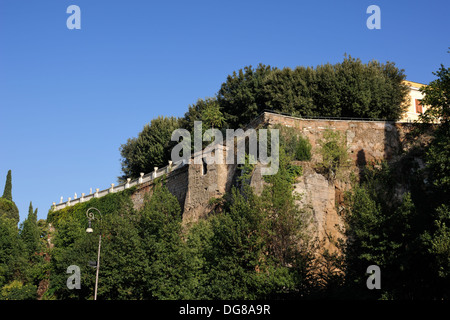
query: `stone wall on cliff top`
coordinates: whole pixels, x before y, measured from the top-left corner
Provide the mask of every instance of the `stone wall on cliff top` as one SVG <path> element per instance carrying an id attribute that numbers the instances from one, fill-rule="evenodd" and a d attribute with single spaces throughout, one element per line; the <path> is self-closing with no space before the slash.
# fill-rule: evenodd
<path id="1" fill-rule="evenodd" d="M 308 138 L 313 147 L 312 152 L 313 156 L 311 161 L 303 164 L 304 170 L 303 175 L 296 180 L 295 191 L 302 195 L 299 205 L 312 211 L 316 235 L 321 238 L 336 238 L 339 234 L 335 225 L 343 225 L 338 212 L 343 200 L 343 193 L 349 189 L 350 184 L 346 181 L 335 181 L 331 182 L 313 169 L 315 164 L 321 161 L 318 143 L 326 129 L 339 131 L 345 138 L 350 159 L 349 170 L 358 173 L 358 168 L 373 160 L 394 160 L 404 146 L 405 133 L 409 131 L 410 125 L 406 123 L 399 123 L 384 121 L 339 120 L 317 119 L 305 119 L 265 112 L 253 121 L 250 127 L 282 125 L 297 129 L 298 133 Z M 210 200 L 221 197 L 230 190 L 238 165 L 224 164 L 205 164 L 190 164 L 168 175 L 166 184 L 171 192 L 178 197 L 183 213 L 183 223 L 190 223 L 207 216 L 211 209 Z M 142 206 L 144 195 L 152 190 L 150 185 L 142 185 L 136 192 L 133 199 L 136 208 Z M 257 165 L 250 183 L 257 193 L 261 193 L 264 183 L 259 169 Z M 224 146 L 223 151 L 225 160 L 227 150 Z"/>

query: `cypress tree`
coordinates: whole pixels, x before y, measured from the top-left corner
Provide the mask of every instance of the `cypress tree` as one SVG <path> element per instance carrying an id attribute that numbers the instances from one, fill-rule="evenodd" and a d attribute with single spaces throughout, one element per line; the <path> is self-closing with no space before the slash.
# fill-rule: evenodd
<path id="1" fill-rule="evenodd" d="M 2 198 L 4 198 L 10 201 L 12 201 L 12 185 L 11 170 L 9 170 L 7 176 L 4 191 Z"/>
<path id="2" fill-rule="evenodd" d="M 12 200 L 12 187 L 11 170 L 8 171 L 8 172 L 3 195 L 0 199 L 0 216 L 4 216 L 8 218 L 13 220 L 16 224 L 20 221 L 19 213 L 18 209 L 16 205 Z"/>
<path id="3" fill-rule="evenodd" d="M 40 251 L 39 244 L 39 240 L 40 234 L 39 229 L 37 223 L 37 210 L 33 210 L 32 202 L 30 202 L 28 216 L 22 224 L 21 227 L 20 237 L 24 243 L 29 259 L 35 254 L 33 253 Z"/>

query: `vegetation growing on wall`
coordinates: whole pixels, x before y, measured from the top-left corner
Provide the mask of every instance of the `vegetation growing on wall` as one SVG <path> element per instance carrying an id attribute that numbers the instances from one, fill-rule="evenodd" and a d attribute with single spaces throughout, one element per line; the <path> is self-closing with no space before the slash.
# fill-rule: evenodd
<path id="1" fill-rule="evenodd" d="M 326 129 L 323 134 L 323 138 L 319 142 L 320 147 L 319 152 L 322 157 L 322 161 L 318 165 L 319 171 L 323 172 L 330 180 L 334 180 L 340 173 L 343 166 L 348 166 L 347 159 L 348 161 L 348 153 L 345 139 L 340 132 L 331 130 L 332 129 Z"/>
<path id="2" fill-rule="evenodd" d="M 311 149 L 312 151 L 312 146 L 308 139 L 301 134 L 294 128 L 278 125 L 273 128 L 280 130 L 280 144 L 284 146 L 284 149 L 286 153 L 291 159 L 301 161 L 310 161 L 312 156 Z"/>
<path id="3" fill-rule="evenodd" d="M 101 211 L 102 213 L 107 214 L 123 210 L 131 210 L 133 205 L 130 197 L 136 189 L 135 186 L 116 193 L 111 193 L 99 198 L 93 198 L 89 201 L 70 206 L 57 211 L 50 209 L 47 218 L 47 222 L 57 226 L 60 221 L 65 220 L 74 219 L 80 221 L 87 221 L 86 212 L 90 207 L 94 207 Z"/>

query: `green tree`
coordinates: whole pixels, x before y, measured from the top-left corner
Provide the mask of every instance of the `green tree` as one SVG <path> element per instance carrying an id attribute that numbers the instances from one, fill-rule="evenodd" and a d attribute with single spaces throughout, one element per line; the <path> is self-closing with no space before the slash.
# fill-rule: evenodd
<path id="1" fill-rule="evenodd" d="M 422 87 L 421 92 L 425 95 L 421 102 L 426 108 L 425 112 L 419 117 L 419 121 L 426 124 L 433 123 L 439 123 L 433 133 L 433 139 L 428 149 L 426 157 L 427 167 L 430 182 L 433 188 L 441 194 L 442 199 L 448 199 L 450 196 L 450 68 L 445 68 L 442 64 L 440 68 L 435 74 L 438 78 L 434 80 L 427 86 Z"/>
<path id="2" fill-rule="evenodd" d="M 17 242 L 17 233 L 16 229 L 13 225 L 10 220 L 0 216 L 0 288 L 4 285 L 12 278 L 13 270 L 11 266 L 13 261 L 18 253 Z"/>
<path id="3" fill-rule="evenodd" d="M 316 105 L 313 99 L 317 85 L 316 76 L 316 72 L 313 68 L 300 66 L 293 69 L 288 68 L 278 69 L 274 69 L 264 78 L 263 93 L 265 100 L 265 108 L 272 110 L 299 116 L 312 116 L 317 115 Z"/>
<path id="4" fill-rule="evenodd" d="M 171 141 L 171 135 L 174 130 L 179 128 L 179 120 L 174 117 L 159 117 L 154 119 L 148 124 L 144 126 L 143 130 L 139 133 L 137 138 L 128 139 L 127 143 L 120 146 L 120 151 L 122 158 L 122 172 L 125 174 L 120 178 L 123 180 L 127 178 L 138 178 L 141 172 L 148 173 L 153 171 L 155 167 L 161 167 L 166 166 L 171 158 L 171 149 L 177 143 Z"/>
<path id="5" fill-rule="evenodd" d="M 0 216 L 0 287 L 16 279 L 22 281 L 25 262 L 24 256 L 22 252 L 23 250 L 23 246 L 19 237 L 17 225 L 14 221 L 3 216 Z"/>
<path id="6" fill-rule="evenodd" d="M 10 284 L 6 285 L 1 289 L 0 294 L 0 300 L 34 300 L 37 298 L 36 289 L 35 285 L 28 284 L 24 285 L 21 281 L 14 280 Z"/>
<path id="7" fill-rule="evenodd" d="M 6 182 L 3 195 L 0 199 L 0 216 L 3 216 L 8 218 L 15 222 L 17 225 L 20 219 L 19 215 L 19 211 L 16 205 L 12 200 L 12 185 L 11 170 L 8 171 Z"/>
<path id="8" fill-rule="evenodd" d="M 54 246 L 52 253 L 50 277 L 50 287 L 46 295 L 49 299 L 88 299 L 92 297 L 95 280 L 95 270 L 87 265 L 90 260 L 96 260 L 95 249 L 96 243 L 98 246 L 98 237 L 88 237 L 85 231 L 86 226 L 80 221 L 74 217 L 66 217 L 55 224 L 56 231 L 52 239 Z M 67 273 L 67 268 L 72 265 L 76 265 L 80 268 L 81 278 L 81 289 L 77 290 L 69 290 L 66 285 L 68 277 L 71 275 Z"/>
<path id="9" fill-rule="evenodd" d="M 207 107 L 202 110 L 201 117 L 202 121 L 203 121 L 207 128 L 214 128 L 219 129 L 223 126 L 225 119 L 223 116 L 219 106 L 217 102 L 215 102 L 207 105 Z"/>
<path id="10" fill-rule="evenodd" d="M 319 88 L 318 94 L 326 104 L 325 110 L 341 109 L 337 116 L 344 117 L 354 117 L 397 120 L 400 119 L 405 110 L 409 89 L 403 82 L 405 79 L 404 71 L 397 68 L 394 63 L 390 62 L 383 64 L 376 61 L 371 61 L 367 64 L 363 64 L 360 59 L 356 59 L 346 55 L 342 63 L 335 64 L 334 69 L 335 76 L 328 86 L 333 91 L 337 89 L 337 93 L 328 94 L 329 90 L 323 91 Z M 316 71 L 321 72 L 322 67 L 318 67 Z M 335 97 L 334 99 L 328 100 L 330 97 Z M 327 100 L 332 103 L 327 103 Z"/>
<path id="11" fill-rule="evenodd" d="M 263 111 L 267 106 L 263 91 L 264 85 L 265 77 L 271 73 L 274 68 L 260 64 L 254 70 L 251 66 L 247 66 L 237 72 L 233 72 L 233 74 L 228 76 L 226 82 L 223 83 L 218 93 L 218 101 L 226 122 L 230 128 L 237 128 L 246 124 Z"/>
<path id="12" fill-rule="evenodd" d="M 265 181 L 268 182 L 261 196 L 264 210 L 267 214 L 268 224 L 267 229 L 269 233 L 268 241 L 271 254 L 281 266 L 288 266 L 299 262 L 301 251 L 297 248 L 301 242 L 305 243 L 306 236 L 305 232 L 309 219 L 307 212 L 300 209 L 296 201 L 300 199 L 300 195 L 294 193 L 293 184 L 298 176 L 302 174 L 302 168 L 291 164 L 291 158 L 286 155 L 283 146 L 279 151 L 279 169 L 277 173 L 266 177 Z"/>
<path id="13" fill-rule="evenodd" d="M 198 99 L 196 103 L 188 106 L 188 110 L 185 114 L 183 118 L 180 119 L 180 127 L 181 127 L 187 130 L 193 135 L 194 129 L 194 121 L 203 121 L 202 117 L 206 109 L 212 109 L 217 108 L 217 98 L 206 98 L 204 99 Z"/>
<path id="14" fill-rule="evenodd" d="M 346 224 L 345 228 L 348 241 L 345 249 L 347 294 L 354 298 L 415 299 L 442 299 L 445 295 L 448 278 L 443 277 L 442 269 L 446 267 L 444 254 L 447 231 L 448 216 L 442 212 L 440 217 L 430 210 L 424 193 L 412 188 L 405 188 L 424 180 L 419 171 L 409 171 L 410 175 L 405 182 L 403 171 L 399 169 L 399 163 L 383 163 L 379 168 L 367 167 L 360 184 L 353 186 L 347 207 L 349 211 L 345 214 Z M 382 271 L 382 290 L 367 290 L 366 285 L 367 276 L 364 271 L 372 264 L 379 266 Z"/>
<path id="15" fill-rule="evenodd" d="M 266 294 L 259 284 L 258 278 L 263 277 L 266 270 L 266 264 L 264 250 L 265 245 L 263 237 L 264 216 L 257 199 L 248 187 L 243 195 L 237 188 L 233 188 L 228 209 L 225 213 L 218 215 L 211 220 L 212 235 L 210 247 L 212 251 L 208 253 L 210 268 L 208 276 L 210 284 L 208 296 L 213 299 L 253 299 L 260 298 Z M 241 284 L 236 287 L 236 283 Z"/>
<path id="16" fill-rule="evenodd" d="M 33 256 L 41 251 L 40 230 L 37 224 L 37 209 L 33 211 L 32 201 L 30 202 L 28 215 L 22 224 L 20 232 L 20 236 L 25 246 L 26 252 L 28 259 L 32 259 Z"/>
<path id="17" fill-rule="evenodd" d="M 427 86 L 423 86 L 420 90 L 424 95 L 424 97 L 421 101 L 422 104 L 426 106 L 424 113 L 420 115 L 420 122 L 431 123 L 435 123 L 440 122 L 442 130 L 447 130 L 450 125 L 450 104 L 449 100 L 450 80 L 450 68 L 446 68 L 442 64 L 438 71 L 432 73 L 438 78 L 430 82 Z"/>
<path id="18" fill-rule="evenodd" d="M 181 210 L 177 198 L 171 194 L 165 186 L 156 186 L 153 194 L 147 202 L 141 212 L 140 229 L 142 239 L 143 249 L 146 253 L 148 265 L 145 270 L 145 281 L 143 282 L 144 294 L 144 299 L 194 299 L 197 290 L 196 265 L 195 257 L 191 256 L 186 243 L 182 240 L 181 217 Z"/>
<path id="19" fill-rule="evenodd" d="M 12 183 L 11 170 L 9 170 L 7 174 L 6 183 L 5 181 L 5 186 L 2 198 L 6 199 L 7 200 L 12 201 Z"/>
<path id="20" fill-rule="evenodd" d="M 103 211 L 103 216 L 96 215 L 96 220 L 92 223 L 93 233 L 86 233 L 87 218 L 68 217 L 59 221 L 56 225 L 57 232 L 53 240 L 55 246 L 52 251 L 50 286 L 48 296 L 60 299 L 93 299 L 96 274 L 96 268 L 89 263 L 98 264 L 97 257 L 99 245 L 99 236 L 102 234 L 98 291 L 98 299 L 105 300 L 115 300 L 142 299 L 144 270 L 147 264 L 147 260 L 143 250 L 138 225 L 138 216 L 124 203 L 116 205 L 116 210 L 110 211 Z M 69 265 L 75 265 L 79 267 L 81 272 L 81 289 L 77 290 L 67 289 L 66 282 L 70 275 L 66 271 Z"/>
<path id="21" fill-rule="evenodd" d="M 431 264 L 428 272 L 435 276 L 434 282 L 436 286 L 436 293 L 442 295 L 439 297 L 450 298 L 450 292 L 449 288 L 450 280 L 450 275 L 447 271 L 449 267 L 449 255 L 450 239 L 449 235 L 450 217 L 450 106 L 450 68 L 445 68 L 442 64 L 440 69 L 433 74 L 438 77 L 420 90 L 425 95 L 421 102 L 426 108 L 425 112 L 420 116 L 418 127 L 422 122 L 426 125 L 433 124 L 432 136 L 432 140 L 426 149 L 425 161 L 426 165 L 424 176 L 426 182 L 424 187 L 427 195 L 427 202 L 424 208 L 432 220 L 432 225 L 427 231 L 424 236 L 429 246 L 428 249 L 432 255 L 430 258 Z"/>
<path id="22" fill-rule="evenodd" d="M 145 271 L 148 266 L 148 258 L 143 247 L 145 243 L 140 236 L 138 222 L 139 218 L 134 215 L 121 215 L 113 212 L 113 214 L 105 215 L 102 222 L 102 237 L 99 280 L 98 295 L 98 299 L 107 300 L 118 300 L 143 299 L 145 287 L 144 283 L 146 275 Z M 96 260 L 98 237 L 95 237 L 96 244 L 87 251 L 90 252 L 92 260 Z"/>
<path id="23" fill-rule="evenodd" d="M 366 64 L 359 60 L 346 55 L 341 63 L 320 65 L 315 68 L 299 66 L 294 69 L 287 68 L 279 69 L 260 64 L 255 70 L 250 65 L 230 75 L 222 85 L 218 93 L 218 102 L 229 126 L 233 128 L 245 125 L 265 109 L 301 116 L 348 117 L 387 119 L 396 120 L 400 119 L 405 110 L 409 89 L 403 82 L 405 78 L 404 71 L 397 68 L 393 62 L 380 63 L 376 61 L 371 61 Z"/>

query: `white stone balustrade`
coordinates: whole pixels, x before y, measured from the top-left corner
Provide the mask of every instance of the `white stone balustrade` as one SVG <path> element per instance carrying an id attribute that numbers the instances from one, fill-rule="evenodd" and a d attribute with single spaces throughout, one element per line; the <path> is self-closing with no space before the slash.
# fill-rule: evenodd
<path id="1" fill-rule="evenodd" d="M 182 167 L 188 163 L 183 160 L 176 163 L 169 161 L 168 165 L 158 170 L 158 167 L 154 167 L 154 171 L 148 174 L 140 173 L 140 177 L 136 179 L 127 178 L 126 182 L 117 186 L 113 183 L 111 183 L 111 187 L 102 191 L 98 188 L 94 189 L 96 190 L 94 194 L 92 192 L 92 188 L 90 188 L 90 192 L 87 197 L 84 192 L 79 199 L 76 192 L 73 201 L 71 197 L 69 197 L 67 202 L 63 202 L 63 197 L 60 198 L 60 203 L 56 204 L 54 201 L 52 206 L 53 210 L 59 210 L 69 206 L 88 201 L 93 198 L 98 198 L 114 192 L 119 192 L 142 183 L 148 182 L 153 180 L 165 174 L 165 173 L 169 173 Z"/>

